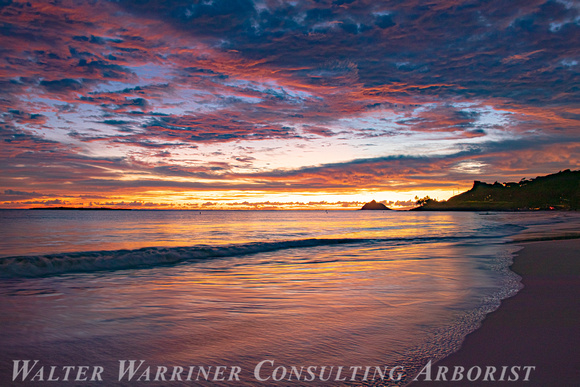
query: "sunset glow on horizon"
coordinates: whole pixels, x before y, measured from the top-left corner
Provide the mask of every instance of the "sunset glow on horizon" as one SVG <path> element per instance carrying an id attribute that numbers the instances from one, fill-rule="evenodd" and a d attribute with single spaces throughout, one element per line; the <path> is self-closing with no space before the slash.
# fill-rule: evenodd
<path id="1" fill-rule="evenodd" d="M 470 188 L 475 180 L 508 182 L 580 167 L 580 131 L 579 76 L 580 4 L 571 1 L 453 2 L 336 0 L 332 1 L 223 0 L 201 1 L 9 1 L 0 6 L 0 107 L 1 165 L 0 208 L 67 206 L 171 209 L 355 209 L 374 199 L 394 208 L 412 208 L 416 196 L 444 199 Z"/>

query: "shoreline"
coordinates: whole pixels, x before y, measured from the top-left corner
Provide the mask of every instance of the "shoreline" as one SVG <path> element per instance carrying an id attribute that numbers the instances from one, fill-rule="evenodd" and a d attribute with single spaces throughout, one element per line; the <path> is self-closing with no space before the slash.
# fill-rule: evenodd
<path id="1" fill-rule="evenodd" d="M 516 253 L 510 269 L 521 277 L 524 287 L 513 297 L 502 300 L 500 307 L 486 316 L 479 328 L 467 336 L 458 351 L 432 364 L 432 381 L 424 381 L 424 375 L 417 381 L 407 385 L 412 387 L 425 386 L 500 386 L 506 384 L 512 386 L 575 386 L 580 380 L 579 353 L 580 343 L 580 334 L 578 329 L 580 318 L 577 299 L 580 292 L 580 238 L 534 241 L 518 240 L 525 247 Z M 471 368 L 477 366 L 483 370 L 482 376 L 476 381 L 467 381 L 465 374 L 462 381 L 451 381 L 456 365 L 464 367 L 465 373 Z M 495 381 L 482 381 L 488 366 L 496 367 Z M 518 381 L 507 381 L 513 366 L 522 367 Z M 435 379 L 440 366 L 448 367 L 447 381 Z M 526 366 L 536 367 L 529 374 L 529 381 L 523 381 Z M 503 366 L 509 367 L 504 381 L 498 381 Z"/>

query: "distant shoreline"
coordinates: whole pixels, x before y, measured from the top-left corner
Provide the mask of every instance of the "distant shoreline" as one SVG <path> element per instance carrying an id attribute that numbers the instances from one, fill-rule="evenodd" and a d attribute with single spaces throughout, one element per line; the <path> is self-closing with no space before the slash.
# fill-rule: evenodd
<path id="1" fill-rule="evenodd" d="M 553 209 L 537 208 L 525 208 L 513 209 L 491 208 L 435 208 L 416 207 L 406 211 L 431 212 L 577 212 L 577 209 L 565 209 L 557 208 Z"/>
<path id="2" fill-rule="evenodd" d="M 329 211 L 336 212 L 361 211 L 361 208 L 337 209 L 173 209 L 169 208 L 165 209 L 147 208 L 115 208 L 101 207 L 97 208 L 83 207 L 33 207 L 29 208 L 0 208 L 0 210 L 62 210 L 115 211 L 201 211 L 205 212 L 220 211 L 275 211 L 279 212 L 288 211 Z M 552 212 L 556 213 L 567 212 L 579 212 L 575 209 L 520 209 L 498 209 L 476 208 L 471 209 L 461 208 L 432 208 L 416 207 L 408 209 L 392 209 L 390 208 L 378 210 L 364 211 L 365 212 L 377 212 L 381 211 L 398 212 L 498 212 L 503 213 L 516 212 L 520 213 L 541 212 Z"/>
<path id="3" fill-rule="evenodd" d="M 130 211 L 133 209 L 121 208 L 115 208 L 99 207 L 95 208 L 87 207 L 35 207 L 31 208 L 27 208 L 30 210 L 69 210 L 92 211 Z"/>

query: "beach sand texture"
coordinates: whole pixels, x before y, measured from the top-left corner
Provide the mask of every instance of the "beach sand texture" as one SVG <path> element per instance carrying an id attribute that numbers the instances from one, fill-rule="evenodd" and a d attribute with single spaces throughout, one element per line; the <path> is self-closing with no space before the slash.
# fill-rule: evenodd
<path id="1" fill-rule="evenodd" d="M 439 366 L 450 367 L 447 376 L 448 381 L 416 381 L 410 386 L 491 386 L 495 385 L 550 386 L 580 386 L 580 331 L 578 323 L 580 319 L 580 311 L 578 299 L 580 292 L 580 239 L 552 241 L 532 242 L 523 243 L 524 249 L 517 253 L 512 270 L 522 277 L 523 288 L 516 296 L 502 301 L 498 310 L 486 316 L 480 328 L 467 336 L 460 350 L 434 364 L 432 368 L 433 379 Z M 464 375 L 463 381 L 450 382 L 454 366 L 464 366 L 466 371 L 475 366 L 483 367 L 494 366 L 499 370 L 495 374 L 496 382 L 480 380 L 469 382 Z M 515 382 L 497 381 L 503 366 L 536 366 L 529 374 L 529 381 L 523 382 L 524 371 L 520 371 L 519 380 Z"/>

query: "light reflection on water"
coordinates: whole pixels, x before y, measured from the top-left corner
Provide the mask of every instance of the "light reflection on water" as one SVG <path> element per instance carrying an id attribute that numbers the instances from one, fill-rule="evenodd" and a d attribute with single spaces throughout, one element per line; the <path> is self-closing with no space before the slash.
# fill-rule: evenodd
<path id="1" fill-rule="evenodd" d="M 453 323 L 491 300 L 496 303 L 500 292 L 505 290 L 507 277 L 512 279 L 496 257 L 507 247 L 499 243 L 507 232 L 497 221 L 473 214 L 359 214 L 338 213 L 335 218 L 321 218 L 323 213 L 287 214 L 288 223 L 276 212 L 272 217 L 243 222 L 243 218 L 217 221 L 215 228 L 204 228 L 201 223 L 188 224 L 178 217 L 173 226 L 168 219 L 135 224 L 135 235 L 131 234 L 128 220 L 116 222 L 100 234 L 125 233 L 129 242 L 120 242 L 117 234 L 112 238 L 105 237 L 101 248 L 112 249 L 124 243 L 141 247 L 161 242 L 164 233 L 173 233 L 172 243 L 182 245 L 189 236 L 197 242 L 214 243 L 212 231 L 228 232 L 228 239 L 218 238 L 221 243 L 270 239 L 288 239 L 288 235 L 369 237 L 450 236 L 464 235 L 473 237 L 465 241 L 396 242 L 371 240 L 355 244 L 291 249 L 145 269 L 71 274 L 41 278 L 5 280 L 0 286 L 1 360 L 8 365 L 14 359 L 39 359 L 45 365 L 94 364 L 104 365 L 107 385 L 115 385 L 119 359 L 142 359 L 154 366 L 226 365 L 242 367 L 242 384 L 257 385 L 252 373 L 255 365 L 261 360 L 270 359 L 281 365 L 352 366 L 396 365 L 415 366 L 420 356 L 438 356 L 458 344 L 457 339 L 466 333 Z M 88 231 L 79 229 L 81 220 L 75 219 L 76 234 L 68 225 L 55 245 L 61 249 L 69 241 Z M 458 328 L 457 334 L 438 340 L 438 349 L 424 347 L 434 334 Z M 10 379 L 11 368 L 1 367 L 0 382 Z M 499 237 L 478 242 L 478 237 L 495 234 Z M 139 238 L 148 232 L 157 235 L 151 240 Z M 41 244 L 26 251 L 33 254 L 46 245 Z M 157 231 L 156 221 L 163 226 Z M 83 247 L 94 245 L 90 240 Z"/>
<path id="2" fill-rule="evenodd" d="M 221 245 L 232 243 L 312 238 L 329 238 L 333 237 L 354 238 L 440 236 L 456 234 L 462 232 L 473 233 L 476 228 L 481 226 L 480 221 L 464 214 L 432 213 L 419 213 L 387 211 L 372 212 L 362 211 L 250 211 L 158 211 L 58 211 L 0 210 L 0 256 L 45 254 L 80 251 L 131 249 L 155 246 L 186 246 L 196 244 Z M 463 223 L 461 230 L 457 226 L 458 216 Z"/>

